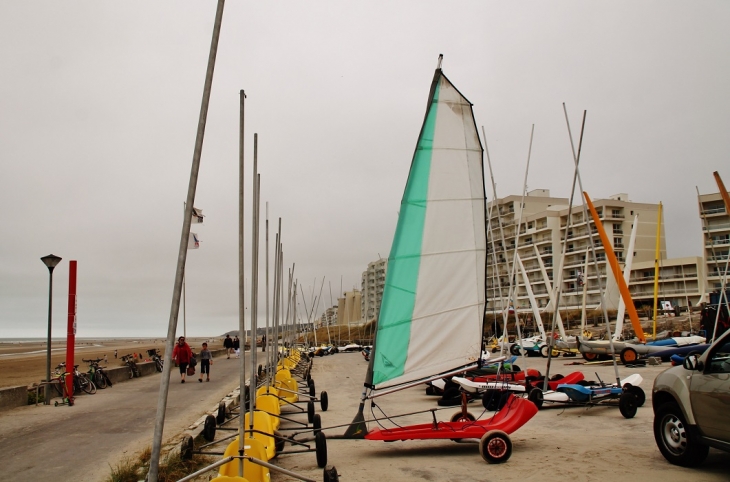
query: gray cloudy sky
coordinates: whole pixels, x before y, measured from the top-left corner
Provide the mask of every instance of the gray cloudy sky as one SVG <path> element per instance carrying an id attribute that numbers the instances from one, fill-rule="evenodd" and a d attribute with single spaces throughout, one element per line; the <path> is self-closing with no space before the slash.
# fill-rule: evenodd
<path id="1" fill-rule="evenodd" d="M 229 2 L 224 14 L 196 200 L 207 216 L 205 225 L 195 227 L 203 246 L 188 255 L 187 318 L 190 335 L 216 335 L 237 326 L 237 270 L 238 92 L 247 91 L 247 174 L 249 182 L 254 132 L 258 133 L 263 202 L 268 201 L 272 225 L 282 216 L 286 264 L 296 263 L 296 274 L 308 297 L 325 277 L 324 303 L 344 288 L 358 287 L 366 263 L 388 254 L 401 197 L 439 53 L 444 53 L 443 71 L 474 105 L 478 126 L 485 126 L 499 195 L 520 194 L 531 125 L 536 127 L 528 189 L 548 188 L 553 196 L 569 196 L 573 164 L 561 104 L 566 102 L 576 132 L 584 108 L 588 113 L 582 161 L 583 185 L 595 199 L 626 191 L 634 202 L 664 202 L 669 257 L 701 255 L 701 228 L 694 191 L 717 192 L 711 172 L 717 170 L 730 182 L 726 160 L 730 139 L 730 58 L 727 54 L 730 3 L 719 1 L 593 2 L 387 1 Z M 65 258 L 54 274 L 54 336 L 65 336 L 69 260 L 78 260 L 78 336 L 165 336 L 167 328 L 181 225 L 216 1 L 45 1 L 0 3 L 0 200 L 3 209 L 0 250 L 0 337 L 46 336 L 48 273 L 39 258 L 51 252 Z"/>

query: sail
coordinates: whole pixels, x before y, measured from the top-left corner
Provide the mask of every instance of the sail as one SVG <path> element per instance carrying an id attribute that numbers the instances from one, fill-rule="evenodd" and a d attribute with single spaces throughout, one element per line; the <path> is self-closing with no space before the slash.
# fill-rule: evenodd
<path id="1" fill-rule="evenodd" d="M 441 69 L 437 69 L 431 87 L 426 114 L 412 161 L 391 249 L 373 353 L 366 382 L 376 390 L 402 384 L 475 363 L 481 354 L 482 326 L 485 302 L 486 230 L 482 151 L 471 105 L 442 73 Z"/>

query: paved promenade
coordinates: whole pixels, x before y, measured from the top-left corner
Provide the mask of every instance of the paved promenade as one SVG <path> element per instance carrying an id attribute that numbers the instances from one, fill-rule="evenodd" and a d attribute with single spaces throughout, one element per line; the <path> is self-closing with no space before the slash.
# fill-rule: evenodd
<path id="1" fill-rule="evenodd" d="M 0 413 L 0 452 L 3 458 L 0 480 L 104 481 L 110 474 L 110 466 L 116 465 L 124 456 L 131 455 L 152 444 L 154 426 L 161 374 L 156 374 L 116 384 L 95 394 L 77 396 L 75 406 L 26 406 Z M 169 392 L 163 441 L 176 436 L 201 417 L 205 412 L 218 405 L 219 400 L 239 386 L 239 359 L 216 357 L 213 364 L 211 381 L 199 383 L 197 379 L 199 372 L 184 384 L 179 383 L 179 370 L 173 367 Z"/>

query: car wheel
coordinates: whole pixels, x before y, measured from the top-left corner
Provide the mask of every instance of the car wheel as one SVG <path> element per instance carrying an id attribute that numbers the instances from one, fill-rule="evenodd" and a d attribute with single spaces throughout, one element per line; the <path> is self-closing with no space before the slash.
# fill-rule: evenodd
<path id="1" fill-rule="evenodd" d="M 708 455 L 709 449 L 706 445 L 703 445 L 693 437 L 678 405 L 673 402 L 667 402 L 659 407 L 655 412 L 653 427 L 655 441 L 661 453 L 670 463 L 685 467 L 694 467 L 702 463 Z"/>

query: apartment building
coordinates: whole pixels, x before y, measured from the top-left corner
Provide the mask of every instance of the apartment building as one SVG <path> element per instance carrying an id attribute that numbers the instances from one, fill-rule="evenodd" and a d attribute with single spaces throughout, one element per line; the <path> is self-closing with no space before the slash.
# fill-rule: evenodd
<path id="1" fill-rule="evenodd" d="M 387 271 L 388 258 L 381 258 L 376 261 L 369 263 L 366 271 L 362 272 L 362 281 L 361 316 L 364 321 L 376 320 L 378 317 L 385 284 L 385 278 Z"/>
<path id="2" fill-rule="evenodd" d="M 659 260 L 659 269 L 657 299 L 661 301 L 668 301 L 674 306 L 686 307 L 698 305 L 704 298 L 706 290 L 705 264 L 702 257 L 683 257 L 685 258 L 663 259 Z M 636 306 L 648 306 L 653 307 L 654 299 L 655 261 L 651 260 L 632 264 L 629 286 L 630 293 Z"/>
<path id="3" fill-rule="evenodd" d="M 700 217 L 702 221 L 703 239 L 703 257 L 707 282 L 705 291 L 707 293 L 719 290 L 722 284 L 723 275 L 727 273 L 728 259 L 730 248 L 730 219 L 720 192 L 712 194 L 699 195 L 698 200 Z M 703 301 L 709 301 L 707 295 Z"/>
<path id="4" fill-rule="evenodd" d="M 336 317 L 339 325 L 362 324 L 361 309 L 361 303 L 362 295 L 359 290 L 353 290 L 344 293 L 343 297 L 338 298 L 338 304 Z"/>
<path id="5" fill-rule="evenodd" d="M 604 286 L 607 309 L 617 309 L 619 300 L 618 286 L 607 263 L 605 252 L 590 214 L 585 217 L 582 204 L 568 210 L 568 199 L 550 197 L 549 190 L 540 189 L 529 192 L 523 202 L 521 196 L 510 196 L 489 203 L 489 220 L 487 268 L 487 288 L 488 310 L 501 310 L 507 305 L 510 273 L 514 273 L 515 291 L 509 302 L 517 311 L 529 311 L 531 307 L 524 276 L 526 276 L 538 306 L 544 309 L 550 307 L 550 290 L 562 272 L 562 295 L 559 306 L 565 309 L 579 309 L 582 304 L 584 283 L 586 288 L 586 303 L 590 310 L 600 306 L 600 285 Z M 654 261 L 658 204 L 631 203 L 627 194 L 623 193 L 604 199 L 594 199 L 593 202 L 623 270 L 633 224 L 638 218 L 636 239 L 633 251 L 634 262 Z M 660 239 L 662 257 L 666 259 L 666 246 L 662 227 Z M 561 266 L 562 250 L 567 235 L 565 259 Z M 525 268 L 513 270 L 514 259 Z M 596 252 L 597 264 L 593 261 L 591 241 Z"/>

